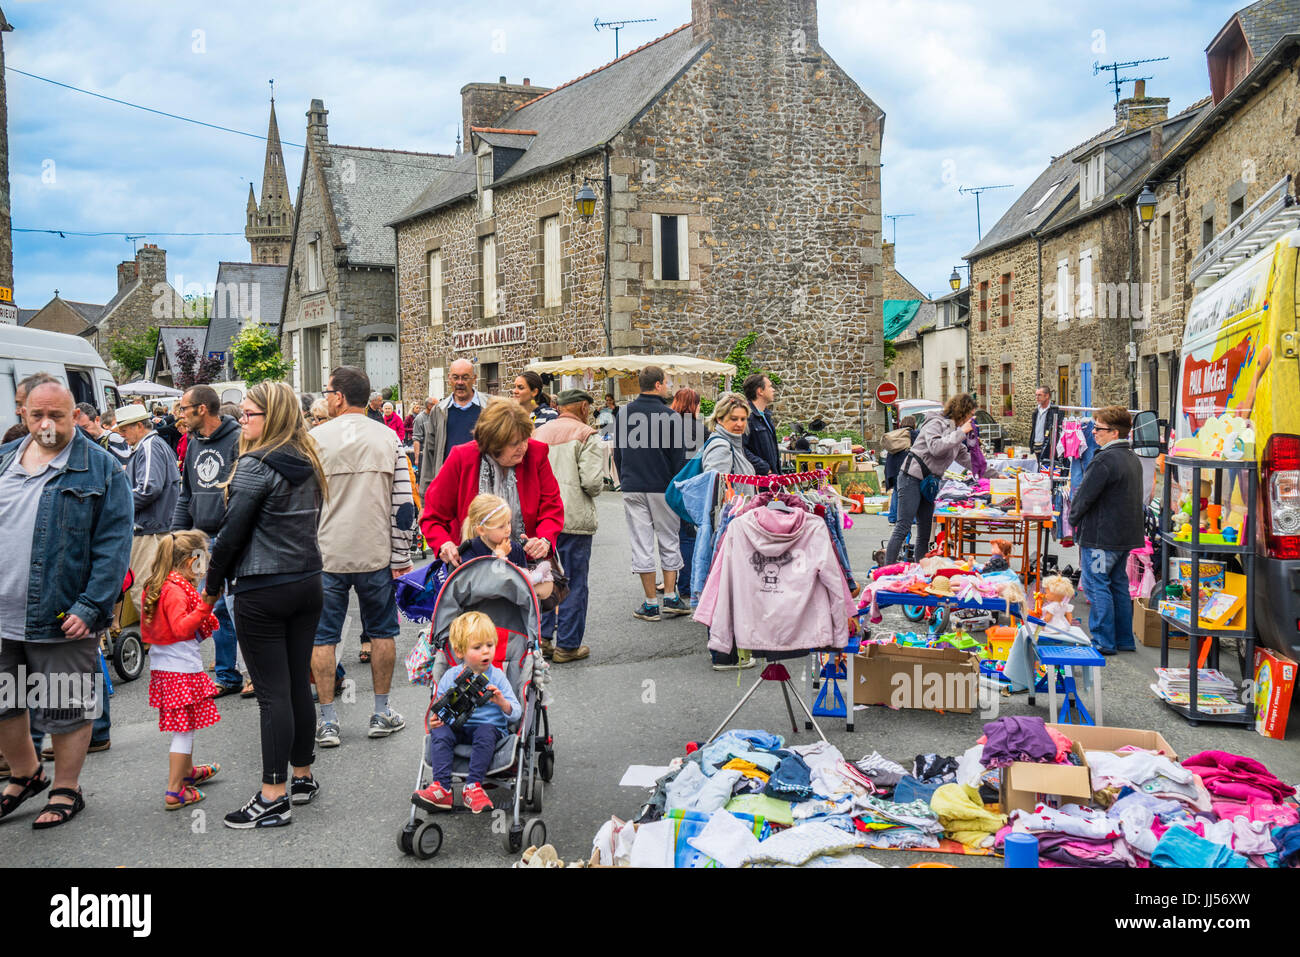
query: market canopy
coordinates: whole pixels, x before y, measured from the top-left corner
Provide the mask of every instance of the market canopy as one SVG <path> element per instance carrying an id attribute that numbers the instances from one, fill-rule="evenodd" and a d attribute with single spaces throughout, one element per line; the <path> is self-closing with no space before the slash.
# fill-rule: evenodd
<path id="1" fill-rule="evenodd" d="M 884 300 L 883 307 L 884 340 L 893 340 L 905 330 L 915 317 L 921 305 L 921 300 Z"/>
<path id="2" fill-rule="evenodd" d="M 183 395 L 183 391 L 157 383 L 139 380 L 117 386 L 119 393 L 125 395 L 167 398 L 177 398 Z"/>
<path id="3" fill-rule="evenodd" d="M 648 355 L 630 354 L 615 356 L 577 357 L 568 359 L 531 362 L 526 368 L 539 374 L 562 375 L 581 375 L 587 373 L 633 375 L 650 365 L 658 366 L 670 375 L 694 374 L 734 376 L 738 370 L 730 363 L 679 355 Z"/>

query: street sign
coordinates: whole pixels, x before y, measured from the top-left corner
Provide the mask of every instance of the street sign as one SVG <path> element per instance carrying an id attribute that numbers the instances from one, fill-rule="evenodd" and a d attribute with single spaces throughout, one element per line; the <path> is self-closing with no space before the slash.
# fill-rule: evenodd
<path id="1" fill-rule="evenodd" d="M 875 392 L 876 399 L 883 405 L 891 405 L 898 399 L 898 387 L 893 383 L 887 380 L 881 382 L 878 386 Z"/>

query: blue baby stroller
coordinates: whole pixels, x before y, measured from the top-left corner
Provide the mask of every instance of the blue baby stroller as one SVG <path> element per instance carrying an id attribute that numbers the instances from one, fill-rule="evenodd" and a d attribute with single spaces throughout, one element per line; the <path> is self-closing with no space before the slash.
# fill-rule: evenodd
<path id="1" fill-rule="evenodd" d="M 434 683 L 457 662 L 448 640 L 451 621 L 467 611 L 482 611 L 496 625 L 499 639 L 495 664 L 505 672 L 521 705 L 520 723 L 500 742 L 483 785 L 486 790 L 509 794 L 510 825 L 502 837 L 506 853 L 516 854 L 529 845 L 541 847 L 546 841 L 546 826 L 540 817 L 523 818 L 523 812 L 541 812 L 544 784 L 553 778 L 554 753 L 546 705 L 543 699 L 543 686 L 548 670 L 540 651 L 540 613 L 537 599 L 526 572 L 504 560 L 488 556 L 467 560 L 448 574 L 431 608 L 431 622 L 424 636 L 435 653 L 430 676 Z M 421 859 L 431 859 L 440 850 L 444 836 L 440 825 L 413 803 L 409 817 L 397 837 L 400 850 Z M 404 613 L 413 618 L 427 612 L 429 594 L 442 577 L 432 566 L 410 574 L 405 588 L 398 586 L 398 602 Z M 430 782 L 428 710 L 415 791 L 424 788 Z M 451 782 L 463 783 L 469 766 L 470 745 L 456 746 Z M 431 583 L 427 592 L 420 589 L 426 578 Z"/>

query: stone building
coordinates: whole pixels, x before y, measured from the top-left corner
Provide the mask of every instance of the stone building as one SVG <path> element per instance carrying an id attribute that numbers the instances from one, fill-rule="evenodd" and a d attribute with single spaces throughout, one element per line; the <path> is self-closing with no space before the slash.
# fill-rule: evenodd
<path id="1" fill-rule="evenodd" d="M 250 259 L 255 263 L 284 264 L 288 262 L 294 222 L 294 211 L 289 189 L 273 100 L 271 101 L 260 203 L 255 197 L 253 186 L 250 180 L 246 212 L 245 236 L 250 246 Z"/>
<path id="2" fill-rule="evenodd" d="M 1233 14 L 1206 50 L 1212 102 L 1199 123 L 1168 150 L 1150 172 L 1149 180 L 1158 200 L 1151 225 L 1139 233 L 1144 278 L 1154 292 L 1151 321 L 1138 340 L 1138 386 L 1143 408 L 1158 408 L 1162 418 L 1170 417 L 1184 325 L 1194 291 L 1189 275 L 1193 260 L 1212 239 L 1238 222 L 1264 194 L 1287 175 L 1293 177 L 1287 189 L 1295 195 L 1300 176 L 1300 4 L 1292 0 L 1261 0 Z"/>
<path id="3" fill-rule="evenodd" d="M 882 243 L 882 296 L 884 300 L 928 300 L 928 297 L 897 271 L 895 260 L 895 243 Z"/>
<path id="4" fill-rule="evenodd" d="M 693 0 L 691 22 L 577 79 L 528 98 L 522 87 L 469 85 L 462 93 L 469 150 L 396 218 L 403 380 L 406 391 L 442 392 L 444 369 L 457 356 L 478 359 L 480 385 L 497 392 L 533 358 L 628 352 L 725 356 L 750 329 L 761 333 L 750 353 L 756 363 L 781 375 L 783 408 L 820 408 L 840 423 L 856 422 L 859 385 L 872 390 L 883 372 L 879 157 L 884 114 L 819 45 L 816 0 Z M 596 194 L 594 214 L 584 219 L 574 201 L 586 185 Z"/>
<path id="5" fill-rule="evenodd" d="M 1143 80 L 1137 82 L 1133 96 L 1115 103 L 1116 124 L 1056 158 L 967 256 L 971 266 L 970 341 L 972 386 L 978 403 L 1002 422 L 1008 440 L 1027 442 L 1035 390 L 1040 383 L 1051 388 L 1057 404 L 1078 406 L 1131 405 L 1135 383 L 1129 344 L 1143 325 L 1149 296 L 1140 284 L 1136 214 L 1132 203 L 1165 147 L 1194 126 L 1208 105 L 1202 102 L 1169 119 L 1167 98 L 1147 97 Z"/>
<path id="6" fill-rule="evenodd" d="M 53 298 L 44 306 L 36 310 L 20 310 L 20 313 L 31 313 L 26 316 L 20 316 L 23 326 L 85 337 L 98 350 L 97 334 L 98 330 L 96 325 L 105 305 L 63 300 L 56 289 Z"/>
<path id="7" fill-rule="evenodd" d="M 383 225 L 408 206 L 436 175 L 450 166 L 451 156 L 330 144 L 323 101 L 314 99 L 307 114 L 307 139 L 289 254 L 282 309 L 281 346 L 285 357 L 293 361 L 293 386 L 300 391 L 320 392 L 332 368 L 344 364 L 365 368 L 376 390 L 399 384 L 393 233 Z"/>
<path id="8" fill-rule="evenodd" d="M 288 269 L 286 256 L 286 264 L 225 262 L 219 263 L 204 351 L 208 353 L 217 353 L 224 364 L 224 379 L 236 379 L 230 342 L 246 323 L 255 322 L 267 326 L 277 338 L 280 333 Z"/>
<path id="9" fill-rule="evenodd" d="M 18 311 L 14 303 L 13 290 L 14 285 L 10 190 L 8 171 L 7 97 L 5 81 L 5 59 L 3 45 L 3 34 L 14 30 L 0 9 L 0 323 L 16 324 L 19 320 Z"/>

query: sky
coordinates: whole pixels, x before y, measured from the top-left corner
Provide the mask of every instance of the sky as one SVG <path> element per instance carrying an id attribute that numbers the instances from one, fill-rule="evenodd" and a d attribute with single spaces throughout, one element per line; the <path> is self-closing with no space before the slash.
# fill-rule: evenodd
<path id="1" fill-rule="evenodd" d="M 64 299 L 104 303 L 115 293 L 115 264 L 132 258 L 132 243 L 121 236 L 75 237 L 69 231 L 143 235 L 168 251 L 168 277 L 183 294 L 214 283 L 219 261 L 249 261 L 243 226 L 249 180 L 260 195 L 265 142 L 258 138 L 198 126 L 78 93 L 14 72 L 19 70 L 159 110 L 262 136 L 266 133 L 270 78 L 275 80 L 276 108 L 291 188 L 297 190 L 307 107 L 313 97 L 326 102 L 331 143 L 452 154 L 461 114 L 459 90 L 465 83 L 529 77 L 535 85 L 556 86 L 614 59 L 614 34 L 594 27 L 594 20 L 655 18 L 619 32 L 621 54 L 690 20 L 690 0 L 592 0 L 411 3 L 407 0 L 349 0 L 345 3 L 153 0 L 6 0 L 3 12 L 16 30 L 5 35 L 13 227 L 64 230 L 66 236 L 14 231 L 16 304 L 38 309 L 58 290 Z M 1078 2 L 929 0 L 819 0 L 818 13 L 821 46 L 886 113 L 883 142 L 883 213 L 908 216 L 883 223 L 886 242 L 897 238 L 897 269 L 928 295 L 946 294 L 950 272 L 977 242 L 976 202 L 959 187 L 1011 184 L 982 194 L 979 213 L 985 233 L 1052 159 L 1112 124 L 1114 91 L 1092 65 L 1165 56 L 1121 75 L 1148 76 L 1148 95 L 1170 97 L 1171 115 L 1209 93 L 1204 49 L 1238 5 L 1167 0 Z M 166 236 L 162 233 L 231 233 L 235 235 Z"/>

